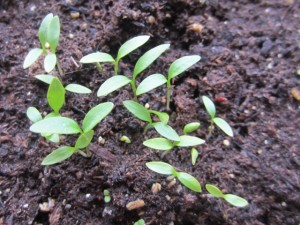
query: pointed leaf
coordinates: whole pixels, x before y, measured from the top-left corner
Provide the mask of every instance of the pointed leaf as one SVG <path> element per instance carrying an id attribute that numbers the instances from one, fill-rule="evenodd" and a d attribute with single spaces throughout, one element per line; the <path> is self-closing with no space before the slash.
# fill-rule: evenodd
<path id="1" fill-rule="evenodd" d="M 238 196 L 231 194 L 225 194 L 224 197 L 225 200 L 232 205 L 236 207 L 245 207 L 250 203 L 246 202 L 248 201 Z"/>
<path id="2" fill-rule="evenodd" d="M 173 62 L 170 67 L 168 71 L 168 78 L 169 80 L 177 76 L 182 73 L 195 64 L 201 59 L 201 57 L 197 55 L 194 55 L 190 56 L 185 56 L 178 59 Z"/>
<path id="3" fill-rule="evenodd" d="M 189 123 L 184 126 L 183 133 L 186 134 L 190 133 L 196 130 L 200 127 L 200 123 L 198 122 L 193 122 Z"/>
<path id="4" fill-rule="evenodd" d="M 152 121 L 149 111 L 143 106 L 136 102 L 131 100 L 127 100 L 123 102 L 123 104 L 127 109 L 128 110 L 135 116 L 141 120 L 151 123 Z"/>
<path id="5" fill-rule="evenodd" d="M 175 143 L 176 146 L 182 147 L 186 147 L 200 145 L 205 143 L 205 141 L 204 140 L 194 136 L 185 135 L 181 135 L 183 136 L 180 136 L 180 141 Z"/>
<path id="6" fill-rule="evenodd" d="M 57 60 L 57 58 L 55 54 L 51 53 L 50 53 L 47 55 L 46 56 L 44 60 L 44 67 L 46 72 L 48 73 L 52 71 L 55 67 Z"/>
<path id="7" fill-rule="evenodd" d="M 89 131 L 80 135 L 76 142 L 75 147 L 76 149 L 80 149 L 85 148 L 90 144 L 94 134 L 94 131 L 92 130 Z"/>
<path id="8" fill-rule="evenodd" d="M 215 186 L 210 184 L 206 184 L 205 187 L 208 192 L 212 195 L 217 198 L 221 198 L 219 197 L 223 198 L 223 194 L 221 190 Z"/>
<path id="9" fill-rule="evenodd" d="M 59 134 L 52 134 L 50 135 L 45 137 L 46 139 L 54 143 L 59 143 L 60 139 L 60 138 Z"/>
<path id="10" fill-rule="evenodd" d="M 147 42 L 150 37 L 150 36 L 145 35 L 141 35 L 133 38 L 125 42 L 120 48 L 118 52 L 117 58 L 117 62 L 118 61 L 122 58 L 130 53 Z"/>
<path id="11" fill-rule="evenodd" d="M 25 58 L 23 65 L 23 69 L 27 69 L 29 67 L 39 58 L 43 51 L 43 50 L 39 48 L 35 48 L 31 50 L 30 50 L 26 57 Z"/>
<path id="12" fill-rule="evenodd" d="M 162 85 L 167 82 L 167 79 L 161 74 L 153 74 L 149 76 L 142 81 L 137 88 L 136 94 L 137 96 L 143 94 L 152 90 Z"/>
<path id="13" fill-rule="evenodd" d="M 151 138 L 153 139 L 149 139 L 143 142 L 143 144 L 144 146 L 158 150 L 165 150 L 167 151 L 172 149 L 173 148 L 173 144 L 168 140 L 164 138 Z"/>
<path id="14" fill-rule="evenodd" d="M 171 175 L 177 172 L 176 171 L 170 164 L 164 162 L 156 161 L 152 161 L 154 162 L 150 162 L 146 163 L 146 166 L 151 170 L 160 174 L 169 175 Z"/>
<path id="15" fill-rule="evenodd" d="M 42 120 L 42 116 L 40 112 L 34 107 L 29 107 L 27 110 L 26 114 L 30 121 L 32 121 L 34 123 L 39 121 Z"/>
<path id="16" fill-rule="evenodd" d="M 43 20 L 39 28 L 38 35 L 40 42 L 42 46 L 43 50 L 45 50 L 45 44 L 47 40 L 47 30 L 50 23 L 53 18 L 53 14 L 51 13 L 49 13 Z"/>
<path id="17" fill-rule="evenodd" d="M 114 104 L 110 102 L 107 102 L 99 104 L 91 109 L 86 115 L 83 121 L 82 126 L 84 133 L 85 133 L 91 130 L 107 116 L 112 110 L 114 106 Z"/>
<path id="18" fill-rule="evenodd" d="M 230 126 L 224 119 L 217 117 L 213 119 L 213 121 L 222 131 L 228 135 L 228 136 L 233 137 L 233 132 Z"/>
<path id="19" fill-rule="evenodd" d="M 138 60 L 135 66 L 133 76 L 133 77 L 135 80 L 136 76 L 142 72 L 148 67 L 163 53 L 170 47 L 170 44 L 163 44 L 153 48 L 142 55 Z"/>
<path id="20" fill-rule="evenodd" d="M 82 64 L 89 63 L 93 63 L 110 62 L 115 62 L 115 61 L 112 56 L 106 53 L 100 52 L 94 52 L 96 53 L 92 53 L 87 55 L 82 58 L 81 57 L 80 63 L 84 63 Z"/>
<path id="21" fill-rule="evenodd" d="M 154 123 L 153 125 L 155 129 L 159 134 L 168 139 L 174 141 L 180 141 L 180 138 L 176 131 L 170 126 L 166 124 L 165 124 L 162 122 L 156 122 L 158 123 Z"/>
<path id="22" fill-rule="evenodd" d="M 196 160 L 197 160 L 199 154 L 197 150 L 198 149 L 192 148 L 191 151 L 191 157 L 192 165 L 195 165 L 196 164 Z"/>
<path id="23" fill-rule="evenodd" d="M 163 112 L 161 112 L 153 110 L 148 110 L 149 112 L 155 114 L 160 120 L 162 122 L 165 124 L 167 124 L 169 120 L 169 115 L 167 113 Z"/>
<path id="24" fill-rule="evenodd" d="M 130 83 L 131 81 L 130 79 L 125 76 L 121 75 L 116 75 L 112 77 L 111 77 L 104 82 L 100 87 L 97 93 L 97 95 L 98 97 L 103 96 L 105 96 L 114 91 Z"/>
<path id="25" fill-rule="evenodd" d="M 35 133 L 41 133 L 60 134 L 74 134 L 82 132 L 79 126 L 76 121 L 73 120 L 65 117 L 52 117 L 50 118 L 44 119 L 35 123 L 30 127 L 30 131 L 34 132 Z"/>
<path id="26" fill-rule="evenodd" d="M 47 40 L 50 45 L 51 52 L 55 54 L 56 48 L 59 42 L 60 30 L 60 23 L 59 18 L 58 16 L 54 16 L 51 20 L 48 26 L 47 31 Z"/>
<path id="27" fill-rule="evenodd" d="M 63 105 L 65 101 L 65 90 L 59 79 L 55 77 L 56 78 L 53 78 L 51 83 L 48 89 L 47 96 L 48 103 L 55 113 L 58 113 L 60 109 Z"/>
<path id="28" fill-rule="evenodd" d="M 82 94 L 88 94 L 92 92 L 90 89 L 84 86 L 77 84 L 70 84 L 66 86 L 65 89 L 66 90 L 70 92 Z"/>
<path id="29" fill-rule="evenodd" d="M 206 110 L 212 119 L 215 117 L 216 113 L 216 109 L 214 103 L 206 96 L 202 96 L 202 100 L 204 105 L 206 109 Z"/>
<path id="30" fill-rule="evenodd" d="M 44 165 L 52 165 L 63 161 L 68 158 L 72 156 L 76 150 L 74 147 L 64 146 L 55 150 L 44 158 L 44 159 L 41 164 Z"/>
<path id="31" fill-rule="evenodd" d="M 178 180 L 185 186 L 190 189 L 196 192 L 201 192 L 202 190 L 201 191 L 201 186 L 197 179 L 191 175 L 187 173 L 183 172 L 178 172 L 177 175 Z"/>
<path id="32" fill-rule="evenodd" d="M 47 84 L 51 84 L 52 80 L 55 76 L 44 74 L 39 74 L 41 75 L 36 75 L 35 78 Z"/>

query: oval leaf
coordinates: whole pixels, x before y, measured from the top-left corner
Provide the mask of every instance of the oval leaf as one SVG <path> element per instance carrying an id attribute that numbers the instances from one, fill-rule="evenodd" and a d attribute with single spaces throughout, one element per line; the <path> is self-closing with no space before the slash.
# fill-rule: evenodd
<path id="1" fill-rule="evenodd" d="M 197 55 L 193 55 L 191 56 L 185 56 L 178 59 L 173 62 L 170 67 L 168 71 L 168 78 L 169 80 L 177 76 L 188 69 L 189 68 L 198 62 L 201 58 L 201 57 Z"/>
<path id="2" fill-rule="evenodd" d="M 176 146 L 182 147 L 186 147 L 200 145 L 205 143 L 205 141 L 204 140 L 194 136 L 185 135 L 181 135 L 183 136 L 180 136 L 180 141 L 175 143 Z"/>
<path id="3" fill-rule="evenodd" d="M 137 88 L 136 94 L 137 96 L 143 94 L 152 90 L 162 85 L 167 82 L 166 78 L 161 74 L 153 74 L 146 78 L 141 82 Z"/>
<path id="4" fill-rule="evenodd" d="M 42 162 L 41 164 L 44 165 L 52 165 L 61 162 L 66 159 L 72 156 L 76 149 L 72 147 L 67 146 L 63 146 L 53 151 L 53 152 L 46 156 L 46 157 Z"/>
<path id="5" fill-rule="evenodd" d="M 82 58 L 81 57 L 80 63 L 84 63 L 82 64 L 89 63 L 93 63 L 110 62 L 115 62 L 115 61 L 112 56 L 106 53 L 100 52 L 94 52 L 96 53 L 92 53 L 87 55 Z"/>
<path id="6" fill-rule="evenodd" d="M 44 67 L 46 72 L 48 73 L 52 71 L 55 67 L 57 60 L 57 58 L 55 54 L 51 53 L 50 53 L 47 55 L 46 56 L 44 60 Z"/>
<path id="7" fill-rule="evenodd" d="M 123 104 L 127 109 L 129 111 L 135 116 L 141 120 L 151 123 L 152 121 L 149 111 L 143 106 L 136 102 L 131 100 L 127 100 L 123 102 Z"/>
<path id="8" fill-rule="evenodd" d="M 223 199 L 223 194 L 221 190 L 215 186 L 210 184 L 206 184 L 205 187 L 208 192 L 215 197 L 218 198 L 222 197 Z"/>
<path id="9" fill-rule="evenodd" d="M 200 127 L 200 123 L 198 122 L 194 122 L 187 124 L 184 126 L 183 133 L 186 134 L 190 133 L 196 130 Z"/>
<path id="10" fill-rule="evenodd" d="M 170 44 L 163 44 L 151 49 L 142 55 L 138 60 L 135 66 L 133 75 L 133 79 L 135 79 L 138 74 L 139 74 L 152 64 L 158 57 L 170 47 Z"/>
<path id="11" fill-rule="evenodd" d="M 86 115 L 83 121 L 82 126 L 84 133 L 85 133 L 91 130 L 107 116 L 112 110 L 114 106 L 114 104 L 110 102 L 104 102 L 106 103 L 102 103 L 92 108 Z"/>
<path id="12" fill-rule="evenodd" d="M 164 162 L 156 161 L 152 161 L 154 162 L 150 162 L 146 163 L 146 166 L 151 170 L 160 174 L 169 175 L 171 175 L 177 172 L 176 171 L 170 164 Z"/>
<path id="13" fill-rule="evenodd" d="M 103 96 L 105 96 L 114 91 L 130 83 L 131 81 L 130 79 L 125 76 L 121 75 L 116 75 L 112 77 L 111 77 L 104 82 L 100 87 L 97 93 L 97 95 L 98 97 Z"/>
<path id="14" fill-rule="evenodd" d="M 55 76 L 43 74 L 39 74 L 41 75 L 36 75 L 35 78 L 47 84 L 51 84 L 52 80 L 54 77 Z"/>
<path id="15" fill-rule="evenodd" d="M 192 190 L 196 192 L 201 192 L 202 190 L 201 191 L 201 186 L 197 179 L 191 175 L 187 173 L 183 172 L 178 172 L 177 175 L 178 180 L 185 186 L 191 190 Z"/>
<path id="16" fill-rule="evenodd" d="M 207 112 L 208 112 L 211 118 L 213 119 L 215 117 L 216 113 L 216 109 L 214 103 L 206 96 L 202 96 L 202 100 Z"/>
<path id="17" fill-rule="evenodd" d="M 31 50 L 30 50 L 26 57 L 25 58 L 23 65 L 23 69 L 27 69 L 29 67 L 39 58 L 43 51 L 43 50 L 39 48 L 35 48 Z"/>
<path id="18" fill-rule="evenodd" d="M 155 129 L 159 134 L 168 139 L 174 141 L 180 141 L 180 137 L 179 136 L 176 132 L 172 127 L 168 125 L 163 123 L 164 122 L 156 122 L 158 123 L 154 123 L 153 125 Z"/>
<path id="19" fill-rule="evenodd" d="M 55 113 L 58 113 L 60 109 L 63 105 L 65 101 L 65 90 L 59 79 L 55 77 L 56 78 L 53 78 L 51 83 L 48 89 L 47 96 L 48 103 Z"/>
<path id="20" fill-rule="evenodd" d="M 224 197 L 225 200 L 232 205 L 236 207 L 245 207 L 250 203 L 246 202 L 248 201 L 238 196 L 231 194 L 225 194 Z"/>
<path id="21" fill-rule="evenodd" d="M 54 143 L 59 143 L 60 139 L 60 138 L 59 134 L 52 134 L 50 135 L 45 137 L 46 139 Z"/>
<path id="22" fill-rule="evenodd" d="M 40 112 L 34 107 L 29 107 L 27 110 L 26 114 L 30 121 L 32 121 L 34 123 L 39 121 L 42 120 L 42 116 Z"/>
<path id="23" fill-rule="evenodd" d="M 195 165 L 196 164 L 196 160 L 197 160 L 199 154 L 197 150 L 198 149 L 192 148 L 191 151 L 191 157 L 192 165 Z"/>
<path id="24" fill-rule="evenodd" d="M 164 138 L 151 138 L 153 139 L 149 139 L 143 142 L 143 145 L 150 148 L 158 150 L 165 150 L 167 151 L 172 149 L 173 148 L 173 144 L 168 140 Z"/>
<path id="25" fill-rule="evenodd" d="M 148 110 L 149 112 L 155 114 L 159 119 L 159 120 L 165 124 L 167 124 L 169 120 L 169 115 L 166 113 L 153 110 Z"/>
<path id="26" fill-rule="evenodd" d="M 149 40 L 150 36 L 145 35 L 141 35 L 133 38 L 125 42 L 119 49 L 117 57 L 117 61 L 118 61 L 122 58 L 130 53 L 145 43 Z"/>
<path id="27" fill-rule="evenodd" d="M 213 119 L 213 122 L 226 134 L 231 137 L 233 137 L 233 132 L 230 126 L 224 119 L 216 117 L 216 118 Z"/>
<path id="28" fill-rule="evenodd" d="M 47 41 L 50 45 L 51 52 L 55 54 L 56 48 L 59 42 L 60 30 L 60 23 L 59 18 L 58 16 L 54 16 L 51 20 L 48 26 L 47 31 Z"/>
<path id="29" fill-rule="evenodd" d="M 35 133 L 41 133 L 60 134 L 74 134 L 82 132 L 79 126 L 76 121 L 73 120 L 65 117 L 52 117 L 50 118 L 44 119 L 35 123 L 30 127 L 30 131 L 34 132 Z"/>
<path id="30" fill-rule="evenodd" d="M 88 94 L 92 92 L 90 89 L 84 86 L 77 84 L 70 84 L 66 86 L 65 89 L 66 90 L 70 92 L 82 94 Z"/>
<path id="31" fill-rule="evenodd" d="M 49 24 L 53 18 L 53 14 L 51 13 L 49 13 L 43 20 L 39 28 L 38 35 L 40 42 L 42 46 L 43 50 L 45 50 L 45 44 L 47 40 L 47 31 Z"/>
<path id="32" fill-rule="evenodd" d="M 76 149 L 80 149 L 85 148 L 90 144 L 94 134 L 94 131 L 92 130 L 89 131 L 80 135 L 76 142 L 75 147 Z"/>

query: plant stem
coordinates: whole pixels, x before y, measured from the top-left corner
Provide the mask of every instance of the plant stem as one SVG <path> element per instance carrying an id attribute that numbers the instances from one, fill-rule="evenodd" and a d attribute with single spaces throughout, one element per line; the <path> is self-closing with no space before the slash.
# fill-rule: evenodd
<path id="1" fill-rule="evenodd" d="M 118 75 L 118 64 L 119 60 L 116 60 L 114 66 L 114 75 Z"/>
<path id="2" fill-rule="evenodd" d="M 56 64 L 61 78 L 62 78 L 64 74 L 63 75 L 63 71 L 57 58 Z"/>
<path id="3" fill-rule="evenodd" d="M 99 72 L 103 72 L 103 68 L 99 62 L 96 62 L 97 70 L 98 68 Z"/>
<path id="4" fill-rule="evenodd" d="M 170 96 L 171 92 L 170 94 L 171 88 L 170 80 L 168 80 L 167 83 L 167 89 L 166 102 L 167 100 L 166 110 L 169 111 L 170 109 Z"/>
<path id="5" fill-rule="evenodd" d="M 149 123 L 149 124 L 146 125 L 143 132 L 143 135 L 145 135 L 148 130 L 148 129 L 153 125 Z"/>
<path id="6" fill-rule="evenodd" d="M 134 94 L 134 100 L 137 102 L 138 101 L 136 93 L 136 91 L 135 78 L 132 78 L 131 82 L 131 86 Z"/>

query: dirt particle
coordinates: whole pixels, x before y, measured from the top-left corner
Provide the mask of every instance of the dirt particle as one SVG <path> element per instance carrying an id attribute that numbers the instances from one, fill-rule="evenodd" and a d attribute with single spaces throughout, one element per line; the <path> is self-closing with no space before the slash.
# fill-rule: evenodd
<path id="1" fill-rule="evenodd" d="M 297 88 L 295 87 L 291 89 L 291 93 L 294 98 L 298 101 L 300 101 L 300 90 Z"/>
<path id="2" fill-rule="evenodd" d="M 195 31 L 193 32 L 201 33 L 203 31 L 204 27 L 204 26 L 198 23 L 194 23 L 188 26 L 188 30 Z"/>
<path id="3" fill-rule="evenodd" d="M 155 17 L 151 16 L 150 15 L 147 19 L 148 24 L 152 25 L 153 24 L 155 23 Z"/>
<path id="4" fill-rule="evenodd" d="M 168 195 L 165 196 L 168 201 L 172 200 L 170 199 L 172 198 Z"/>
<path id="5" fill-rule="evenodd" d="M 161 184 L 159 183 L 154 183 L 151 188 L 152 193 L 155 194 L 157 194 L 160 190 L 161 192 Z"/>
<path id="6" fill-rule="evenodd" d="M 169 188 L 173 187 L 176 183 L 176 179 L 174 179 L 168 184 L 168 188 Z"/>
<path id="7" fill-rule="evenodd" d="M 44 202 L 40 204 L 39 203 L 39 207 L 40 211 L 44 212 L 48 212 L 52 211 L 55 205 L 55 200 L 51 198 L 48 198 L 48 202 Z"/>
<path id="8" fill-rule="evenodd" d="M 104 143 L 105 145 L 105 139 L 101 136 L 99 136 L 98 139 L 98 143 L 103 145 Z"/>
<path id="9" fill-rule="evenodd" d="M 78 12 L 71 12 L 70 15 L 72 19 L 78 19 L 80 17 L 80 13 Z"/>
<path id="10" fill-rule="evenodd" d="M 223 145 L 227 147 L 231 146 L 230 145 L 230 141 L 226 139 L 224 140 L 223 141 Z"/>
<path id="11" fill-rule="evenodd" d="M 142 200 L 139 199 L 128 203 L 126 206 L 127 210 L 131 211 L 135 209 L 141 208 L 141 207 L 145 206 L 145 202 Z"/>

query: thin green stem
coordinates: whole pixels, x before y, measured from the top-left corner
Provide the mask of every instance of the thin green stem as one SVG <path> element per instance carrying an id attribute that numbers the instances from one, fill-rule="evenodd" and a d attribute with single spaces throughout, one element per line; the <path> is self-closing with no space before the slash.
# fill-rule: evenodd
<path id="1" fill-rule="evenodd" d="M 152 125 L 151 123 L 150 123 L 146 125 L 143 132 L 143 135 L 145 135 L 148 130 Z"/>
<path id="2" fill-rule="evenodd" d="M 132 90 L 134 94 L 134 100 L 137 102 L 138 101 L 136 93 L 136 91 L 135 78 L 133 77 L 131 81 L 131 84 Z"/>
<path id="3" fill-rule="evenodd" d="M 167 93 L 166 98 L 167 104 L 166 102 L 167 106 L 166 104 L 166 110 L 169 111 L 170 109 L 170 100 L 171 88 L 171 84 L 169 79 L 167 82 Z"/>
<path id="4" fill-rule="evenodd" d="M 118 66 L 119 60 L 116 60 L 114 64 L 114 75 L 118 75 Z"/>
<path id="5" fill-rule="evenodd" d="M 98 68 L 99 72 L 103 72 L 103 68 L 99 62 L 96 62 L 97 70 Z"/>

